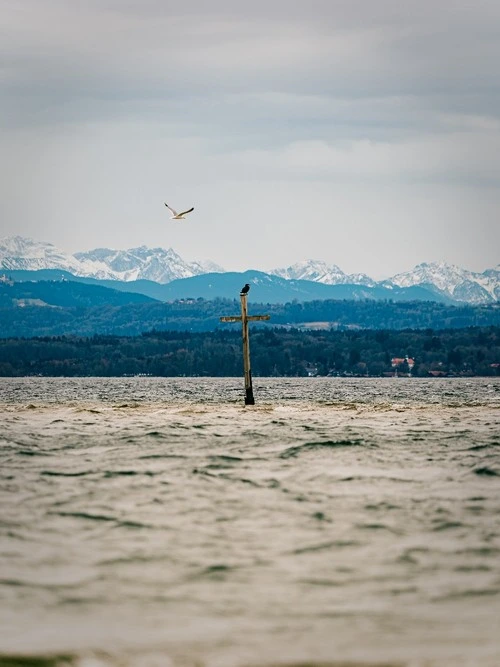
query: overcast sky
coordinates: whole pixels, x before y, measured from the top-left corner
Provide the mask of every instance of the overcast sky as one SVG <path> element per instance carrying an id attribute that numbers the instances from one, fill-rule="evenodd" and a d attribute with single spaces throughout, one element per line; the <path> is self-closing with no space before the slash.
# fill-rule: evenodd
<path id="1" fill-rule="evenodd" d="M 52 243 L 71 252 L 99 247 L 126 248 L 142 245 L 172 247 L 186 260 L 211 259 L 229 270 L 268 269 L 312 258 L 339 265 L 346 272 L 363 272 L 380 279 L 423 262 L 444 260 L 478 272 L 500 263 L 500 2 L 496 0 L 224 0 L 0 0 L 0 236 L 19 234 Z M 186 222 L 170 221 L 164 201 L 176 208 L 196 207 Z"/>

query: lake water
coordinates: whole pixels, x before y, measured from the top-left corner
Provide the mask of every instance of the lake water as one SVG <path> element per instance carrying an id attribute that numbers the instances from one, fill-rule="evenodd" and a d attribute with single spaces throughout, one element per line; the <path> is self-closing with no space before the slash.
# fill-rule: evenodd
<path id="1" fill-rule="evenodd" d="M 406 667 L 498 667 L 500 663 L 500 378 L 448 379 L 254 379 L 255 407 L 244 407 L 242 379 L 144 378 L 1 378 L 0 389 L 0 665 L 76 665 L 80 667 L 228 667 L 282 665 L 400 665 Z M 14 663 L 8 655 L 32 656 Z"/>

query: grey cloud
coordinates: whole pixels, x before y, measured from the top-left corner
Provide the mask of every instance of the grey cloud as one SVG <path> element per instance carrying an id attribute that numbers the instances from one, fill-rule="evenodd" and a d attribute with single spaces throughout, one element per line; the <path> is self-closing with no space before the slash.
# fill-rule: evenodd
<path id="1" fill-rule="evenodd" d="M 182 1 L 162 0 L 17 0 L 4 4 L 0 29 L 0 121 L 4 126 L 1 197 L 5 232 L 26 233 L 77 249 L 123 241 L 124 246 L 167 243 L 189 258 L 210 258 L 226 266 L 250 266 L 232 232 L 235 219 L 254 228 L 257 238 L 248 240 L 248 252 L 268 266 L 302 259 L 301 252 L 340 263 L 345 270 L 367 270 L 383 256 L 402 263 L 394 271 L 408 269 L 408 261 L 437 259 L 444 247 L 448 260 L 460 262 L 472 252 L 479 269 L 498 263 L 497 238 L 490 229 L 498 211 L 500 92 L 498 80 L 500 5 L 496 0 L 333 0 Z M 194 189 L 201 222 L 197 233 L 185 238 L 183 230 L 163 229 L 161 198 L 168 193 L 190 204 Z M 395 239 L 418 228 L 437 240 L 430 245 L 421 230 L 411 258 L 402 257 Z M 271 226 L 261 210 L 281 212 Z M 456 230 L 465 228 L 474 219 L 464 243 Z M 227 211 L 218 211 L 221 197 L 227 202 Z M 481 241 L 473 225 L 486 231 Z M 352 238 L 368 238 L 362 248 Z"/>
<path id="2" fill-rule="evenodd" d="M 133 100 L 136 105 L 176 100 L 188 104 L 193 97 L 209 102 L 216 95 L 280 92 L 297 95 L 359 100 L 384 97 L 411 97 L 416 107 L 439 105 L 439 109 L 498 114 L 498 93 L 496 63 L 499 49 L 497 32 L 493 27 L 500 17 L 500 11 L 493 2 L 480 2 L 470 6 L 451 0 L 442 3 L 385 1 L 376 3 L 357 0 L 353 2 L 258 2 L 249 7 L 235 2 L 206 3 L 138 2 L 24 2 L 22 13 L 14 7 L 6 13 L 3 46 L 8 80 L 1 92 L 13 118 L 44 122 L 43 108 L 65 105 L 70 118 L 82 106 L 96 115 L 116 100 L 118 113 L 121 101 Z"/>

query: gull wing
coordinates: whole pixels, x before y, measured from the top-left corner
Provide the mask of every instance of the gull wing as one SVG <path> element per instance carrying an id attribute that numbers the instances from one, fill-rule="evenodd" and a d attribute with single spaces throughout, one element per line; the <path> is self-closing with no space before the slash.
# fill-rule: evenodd
<path id="1" fill-rule="evenodd" d="M 184 215 L 193 211 L 194 209 L 194 207 L 191 208 L 178 214 L 180 216 Z"/>
<path id="2" fill-rule="evenodd" d="M 165 206 L 172 212 L 174 216 L 177 216 L 178 214 L 177 212 L 166 203 L 165 202 Z"/>

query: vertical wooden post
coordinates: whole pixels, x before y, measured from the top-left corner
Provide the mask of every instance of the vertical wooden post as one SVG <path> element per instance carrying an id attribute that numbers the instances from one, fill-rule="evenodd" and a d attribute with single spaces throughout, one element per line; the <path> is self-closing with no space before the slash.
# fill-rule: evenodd
<path id="1" fill-rule="evenodd" d="M 241 321 L 242 325 L 243 349 L 244 370 L 245 390 L 245 405 L 254 405 L 255 402 L 253 394 L 252 379 L 250 363 L 249 338 L 249 332 L 248 321 L 255 321 L 269 320 L 271 315 L 258 315 L 248 316 L 247 309 L 247 298 L 249 286 L 247 283 L 240 293 L 241 305 L 241 316 L 223 316 L 219 318 L 221 322 L 228 322 L 235 323 Z"/>
<path id="2" fill-rule="evenodd" d="M 247 293 L 240 293 L 241 305 L 242 332 L 243 340 L 244 373 L 245 379 L 245 405 L 254 405 L 255 403 L 253 392 L 251 371 L 250 360 L 249 339 L 248 316 L 247 311 Z"/>

